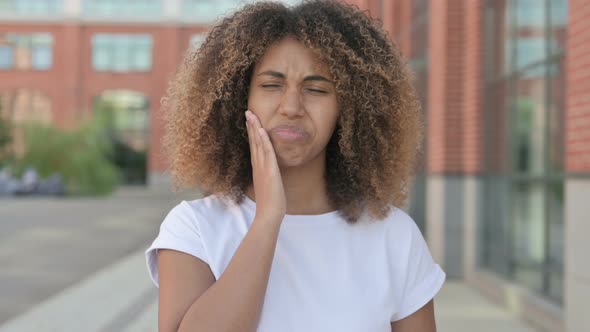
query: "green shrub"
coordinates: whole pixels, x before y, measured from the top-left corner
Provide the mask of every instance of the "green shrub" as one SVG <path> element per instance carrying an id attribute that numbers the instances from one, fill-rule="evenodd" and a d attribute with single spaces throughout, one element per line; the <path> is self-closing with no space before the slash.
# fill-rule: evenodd
<path id="1" fill-rule="evenodd" d="M 68 131 L 34 122 L 23 125 L 25 150 L 24 155 L 15 162 L 15 171 L 20 177 L 26 168 L 32 166 L 38 171 L 40 177 L 44 178 L 56 172 L 60 174 L 65 182 L 67 194 L 90 195 L 103 195 L 111 193 L 115 188 L 119 181 L 120 176 L 117 169 L 106 157 L 112 152 L 112 144 L 105 134 L 103 121 L 99 118 L 93 118 L 93 120 L 85 122 L 76 129 Z"/>
<path id="2" fill-rule="evenodd" d="M 12 128 L 9 122 L 5 118 L 2 113 L 2 103 L 0 103 L 0 168 L 7 165 L 12 162 L 13 157 L 10 150 L 10 145 L 12 141 Z"/>

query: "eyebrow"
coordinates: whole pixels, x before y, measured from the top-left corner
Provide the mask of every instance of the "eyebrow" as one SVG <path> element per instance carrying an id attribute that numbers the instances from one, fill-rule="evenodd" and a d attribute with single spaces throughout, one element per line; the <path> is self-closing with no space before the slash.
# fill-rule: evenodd
<path id="1" fill-rule="evenodd" d="M 329 83 L 333 83 L 332 81 L 323 76 L 319 75 L 309 75 L 304 78 L 304 81 L 324 81 Z M 278 78 L 285 79 L 286 77 L 283 73 L 271 70 L 269 70 L 258 74 L 257 76 L 266 75 Z"/>

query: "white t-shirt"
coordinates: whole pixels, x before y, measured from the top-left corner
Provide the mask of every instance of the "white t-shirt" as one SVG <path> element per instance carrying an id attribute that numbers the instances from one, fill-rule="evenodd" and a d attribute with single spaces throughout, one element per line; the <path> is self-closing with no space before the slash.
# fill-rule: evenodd
<path id="1" fill-rule="evenodd" d="M 353 225 L 348 224 L 336 211 L 318 215 L 286 215 L 281 225 L 258 329 L 259 332 L 293 331 L 391 332 L 390 322 L 409 316 L 431 300 L 444 284 L 446 274 L 433 260 L 424 239 L 414 221 L 400 209 L 392 209 L 386 220 L 369 222 L 366 218 Z M 171 210 L 162 223 L 159 234 L 146 252 L 148 270 L 153 281 L 158 287 L 157 249 L 172 249 L 190 254 L 206 262 L 218 281 L 252 223 L 255 213 L 255 202 L 247 198 L 239 205 L 215 195 L 191 201 L 183 201 Z"/>

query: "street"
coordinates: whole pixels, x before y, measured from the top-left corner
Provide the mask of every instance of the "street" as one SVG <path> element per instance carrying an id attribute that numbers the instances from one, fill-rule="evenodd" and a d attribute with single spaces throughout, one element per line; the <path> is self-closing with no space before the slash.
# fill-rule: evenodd
<path id="1" fill-rule="evenodd" d="M 62 198 L 40 197 L 14 198 L 0 197 L 0 282 L 0 325 L 8 319 L 24 312 L 31 307 L 65 288 L 77 283 L 132 252 L 148 246 L 157 234 L 161 222 L 170 209 L 183 199 L 181 194 L 172 194 L 165 192 L 147 192 L 142 188 L 127 187 L 119 190 L 111 197 L 103 198 Z M 188 195 L 184 195 L 197 198 L 198 194 Z"/>

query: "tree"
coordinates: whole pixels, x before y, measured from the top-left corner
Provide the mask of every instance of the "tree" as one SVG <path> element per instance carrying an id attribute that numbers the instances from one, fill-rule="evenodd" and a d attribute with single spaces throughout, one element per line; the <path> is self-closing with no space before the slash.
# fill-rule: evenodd
<path id="1" fill-rule="evenodd" d="M 4 115 L 2 111 L 2 104 L 0 99 L 0 166 L 4 166 L 6 164 L 10 161 L 12 157 L 10 152 L 10 148 L 12 140 L 12 127 Z"/>

